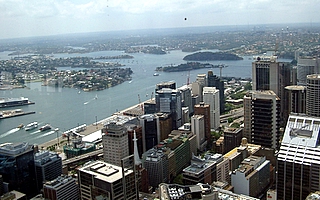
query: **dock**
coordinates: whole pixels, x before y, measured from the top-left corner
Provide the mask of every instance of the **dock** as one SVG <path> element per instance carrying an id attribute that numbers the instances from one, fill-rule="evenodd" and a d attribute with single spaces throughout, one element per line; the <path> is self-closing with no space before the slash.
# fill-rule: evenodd
<path id="1" fill-rule="evenodd" d="M 14 110 L 10 110 L 0 111 L 0 119 L 4 119 L 14 117 L 26 115 L 33 114 L 37 113 L 33 111 L 24 112 L 24 111 L 20 109 L 16 109 Z"/>

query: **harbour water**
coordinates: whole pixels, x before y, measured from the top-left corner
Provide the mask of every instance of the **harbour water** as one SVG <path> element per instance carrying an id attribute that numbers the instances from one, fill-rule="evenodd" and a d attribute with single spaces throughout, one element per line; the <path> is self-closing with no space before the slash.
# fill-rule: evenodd
<path id="1" fill-rule="evenodd" d="M 164 55 L 158 55 L 138 53 L 130 54 L 135 57 L 131 59 L 115 60 L 133 70 L 132 80 L 102 91 L 83 92 L 73 88 L 57 88 L 46 86 L 42 86 L 41 82 L 31 83 L 27 83 L 27 89 L 0 90 L 0 97 L 10 97 L 10 98 L 23 96 L 36 103 L 33 105 L 17 107 L 11 109 L 20 108 L 26 111 L 34 111 L 37 113 L 28 115 L 4 119 L 0 120 L 0 143 L 11 142 L 19 142 L 26 141 L 35 144 L 40 144 L 50 140 L 54 139 L 64 131 L 85 123 L 90 124 L 110 116 L 114 113 L 118 111 L 134 105 L 151 98 L 153 92 L 157 83 L 168 81 L 175 81 L 178 87 L 186 84 L 188 77 L 191 83 L 196 79 L 197 74 L 207 73 L 209 69 L 203 69 L 186 72 L 170 72 L 172 73 L 159 72 L 159 76 L 153 76 L 156 68 L 160 66 L 176 65 L 187 62 L 182 59 L 187 53 L 180 51 L 173 51 Z M 233 61 L 214 61 L 208 62 L 215 65 L 220 64 L 224 64 L 228 66 L 222 70 L 222 76 L 234 77 L 251 78 L 252 56 L 245 56 L 243 60 Z M 85 56 L 93 57 L 106 56 L 115 56 L 125 54 L 124 52 L 118 51 L 103 51 L 84 54 L 57 54 L 53 56 L 58 57 Z M 39 127 L 48 123 L 54 128 L 49 131 L 41 132 L 37 129 L 31 131 L 27 131 L 16 127 L 22 123 L 25 125 L 34 121 L 38 121 Z M 220 75 L 220 70 L 216 68 L 212 69 L 215 75 Z M 59 128 L 60 132 L 54 132 L 55 128 Z M 72 68 L 62 68 L 66 70 Z M 113 59 L 108 61 L 115 62 Z M 283 60 L 288 62 L 291 60 Z"/>

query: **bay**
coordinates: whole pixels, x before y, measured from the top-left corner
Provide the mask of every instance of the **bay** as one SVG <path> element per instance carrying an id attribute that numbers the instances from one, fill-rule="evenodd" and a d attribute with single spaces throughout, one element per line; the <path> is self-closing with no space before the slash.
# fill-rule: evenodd
<path id="1" fill-rule="evenodd" d="M 160 66 L 176 65 L 187 62 L 182 58 L 189 53 L 176 50 L 164 55 L 159 55 L 138 53 L 130 54 L 135 57 L 133 59 L 111 60 L 99 60 L 105 62 L 118 62 L 125 65 L 133 70 L 132 80 L 102 91 L 83 92 L 73 88 L 59 88 L 44 86 L 40 82 L 32 83 L 27 83 L 27 89 L 22 89 L 4 90 L 0 91 L 0 97 L 12 98 L 21 96 L 28 97 L 30 101 L 36 102 L 34 105 L 16 107 L 11 109 L 20 108 L 26 111 L 34 111 L 37 113 L 28 115 L 0 120 L 0 143 L 11 142 L 20 142 L 24 141 L 35 144 L 41 144 L 47 141 L 54 139 L 62 132 L 82 124 L 91 124 L 108 117 L 118 111 L 139 103 L 139 95 L 141 102 L 150 99 L 157 83 L 168 81 L 175 81 L 177 87 L 187 84 L 188 75 L 190 82 L 195 81 L 197 74 L 207 73 L 209 69 L 203 69 L 186 72 L 169 72 L 171 73 L 160 72 L 158 76 L 153 76 L 156 68 Z M 243 56 L 244 60 L 232 61 L 210 61 L 211 64 L 226 64 L 228 67 L 222 69 L 222 76 L 233 77 L 251 78 L 252 56 Z M 64 57 L 87 56 L 91 57 L 108 56 L 114 56 L 127 54 L 121 51 L 102 51 L 82 54 L 54 54 L 53 57 Z M 49 123 L 54 128 L 59 128 L 59 132 L 50 131 L 42 132 L 36 129 L 29 131 L 22 129 L 18 129 L 17 126 L 22 123 L 25 125 L 34 121 L 38 121 L 40 126 Z M 214 67 L 213 71 L 216 75 L 220 76 L 220 70 Z M 60 70 L 73 69 L 69 68 L 58 68 Z M 289 62 L 291 60 L 281 60 Z"/>

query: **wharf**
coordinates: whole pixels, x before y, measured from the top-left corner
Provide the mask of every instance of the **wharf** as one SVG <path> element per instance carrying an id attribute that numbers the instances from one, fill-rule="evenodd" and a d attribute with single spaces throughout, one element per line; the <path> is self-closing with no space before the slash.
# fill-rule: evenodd
<path id="1" fill-rule="evenodd" d="M 4 119 L 14 117 L 26 115 L 33 114 L 37 113 L 33 111 L 25 112 L 20 109 L 16 109 L 18 110 L 12 110 L 0 111 L 0 119 Z"/>

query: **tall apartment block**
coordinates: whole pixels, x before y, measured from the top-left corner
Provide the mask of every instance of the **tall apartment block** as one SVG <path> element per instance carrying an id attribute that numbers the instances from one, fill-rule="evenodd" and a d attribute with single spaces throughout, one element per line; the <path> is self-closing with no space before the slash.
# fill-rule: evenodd
<path id="1" fill-rule="evenodd" d="M 138 199 L 136 192 L 135 179 L 135 175 L 133 170 L 127 169 L 101 161 L 95 161 L 87 164 L 80 168 L 78 174 L 78 179 L 80 190 L 80 198 L 84 200 L 97 199 L 106 199 L 129 200 L 134 200 Z"/>
<path id="2" fill-rule="evenodd" d="M 35 181 L 34 166 L 34 146 L 26 142 L 21 143 L 16 143 L 14 144 L 8 143 L 0 145 L 0 155 L 1 159 L 0 166 L 0 173 L 3 178 L 3 182 L 7 182 L 9 185 L 9 191 L 16 190 L 25 194 L 33 196 L 37 193 Z"/>
<path id="3" fill-rule="evenodd" d="M 197 149 L 199 149 L 201 151 L 205 150 L 205 148 L 207 144 L 205 134 L 205 124 L 204 115 L 193 115 L 191 118 L 191 131 L 196 135 L 197 141 Z"/>
<path id="4" fill-rule="evenodd" d="M 218 89 L 219 90 L 220 108 L 220 114 L 222 114 L 225 110 L 225 105 L 224 98 L 225 100 L 224 93 L 224 83 L 218 76 L 214 75 L 212 70 L 210 70 L 208 71 L 207 82 L 207 86 L 210 87 L 214 87 Z"/>
<path id="5" fill-rule="evenodd" d="M 280 101 L 280 121 L 285 122 L 288 115 L 288 96 L 285 92 L 285 87 L 291 85 L 291 72 L 290 63 L 278 62 L 276 56 L 259 56 L 252 64 L 252 89 L 256 91 L 265 90 L 271 90 L 279 97 Z"/>
<path id="6" fill-rule="evenodd" d="M 80 199 L 79 196 L 79 187 L 75 179 L 70 176 L 68 176 L 62 175 L 50 181 L 46 181 L 43 186 L 44 199 L 48 199 L 65 200 L 65 199 L 72 200 L 76 200 Z"/>
<path id="7" fill-rule="evenodd" d="M 279 143 L 280 141 L 280 100 L 274 92 L 270 90 L 266 91 L 251 91 L 246 94 L 244 98 L 244 131 L 243 136 L 248 139 L 249 143 L 257 144 L 268 148 L 279 149 L 280 145 Z"/>
<path id="8" fill-rule="evenodd" d="M 43 187 L 43 183 L 46 181 L 50 181 L 58 177 L 62 174 L 62 158 L 56 153 L 45 150 L 46 151 L 41 151 L 37 153 L 34 155 L 34 159 L 36 175 L 36 179 L 38 190 L 39 192 Z"/>
<path id="9" fill-rule="evenodd" d="M 211 128 L 210 123 L 211 119 L 210 112 L 210 105 L 206 104 L 205 105 L 202 101 L 201 103 L 194 106 L 194 115 L 203 115 L 204 117 L 205 129 L 205 133 L 206 141 L 210 142 L 211 140 Z"/>
<path id="10" fill-rule="evenodd" d="M 291 86 L 287 86 L 284 88 L 288 91 L 289 103 L 289 107 L 288 113 L 306 113 L 306 86 L 297 85 L 293 85 Z"/>
<path id="11" fill-rule="evenodd" d="M 102 129 L 103 136 L 102 134 L 103 153 L 103 157 L 105 162 L 109 163 L 114 165 L 121 166 L 121 161 L 124 157 L 129 156 L 129 152 L 128 145 L 129 145 L 127 128 L 123 125 L 112 122 L 108 124 Z"/>
<path id="12" fill-rule="evenodd" d="M 203 90 L 203 102 L 206 104 L 210 105 L 210 123 L 211 129 L 218 129 L 220 125 L 220 109 L 219 90 L 218 90 L 214 87 L 204 87 Z"/>
<path id="13" fill-rule="evenodd" d="M 306 102 L 306 114 L 310 116 L 313 116 L 320 117 L 320 74 L 314 74 L 310 75 L 307 75 Z"/>
<path id="14" fill-rule="evenodd" d="M 162 88 L 161 90 L 157 90 L 155 95 L 157 111 L 158 112 L 171 114 L 173 122 L 172 125 L 172 130 L 177 130 L 182 124 L 182 105 L 181 94 L 179 90 L 168 88 Z"/>
<path id="15" fill-rule="evenodd" d="M 297 84 L 305 86 L 307 83 L 307 75 L 316 74 L 320 73 L 320 62 L 319 58 L 315 57 L 306 56 L 302 57 L 298 57 L 297 62 Z"/>
<path id="16" fill-rule="evenodd" d="M 289 116 L 284 135 L 278 155 L 277 159 L 278 163 L 277 184 L 277 200 L 296 199 L 304 200 L 312 192 L 320 191 L 320 142 L 320 137 L 319 133 L 320 129 L 320 118 L 303 115 L 295 115 L 293 114 Z"/>

